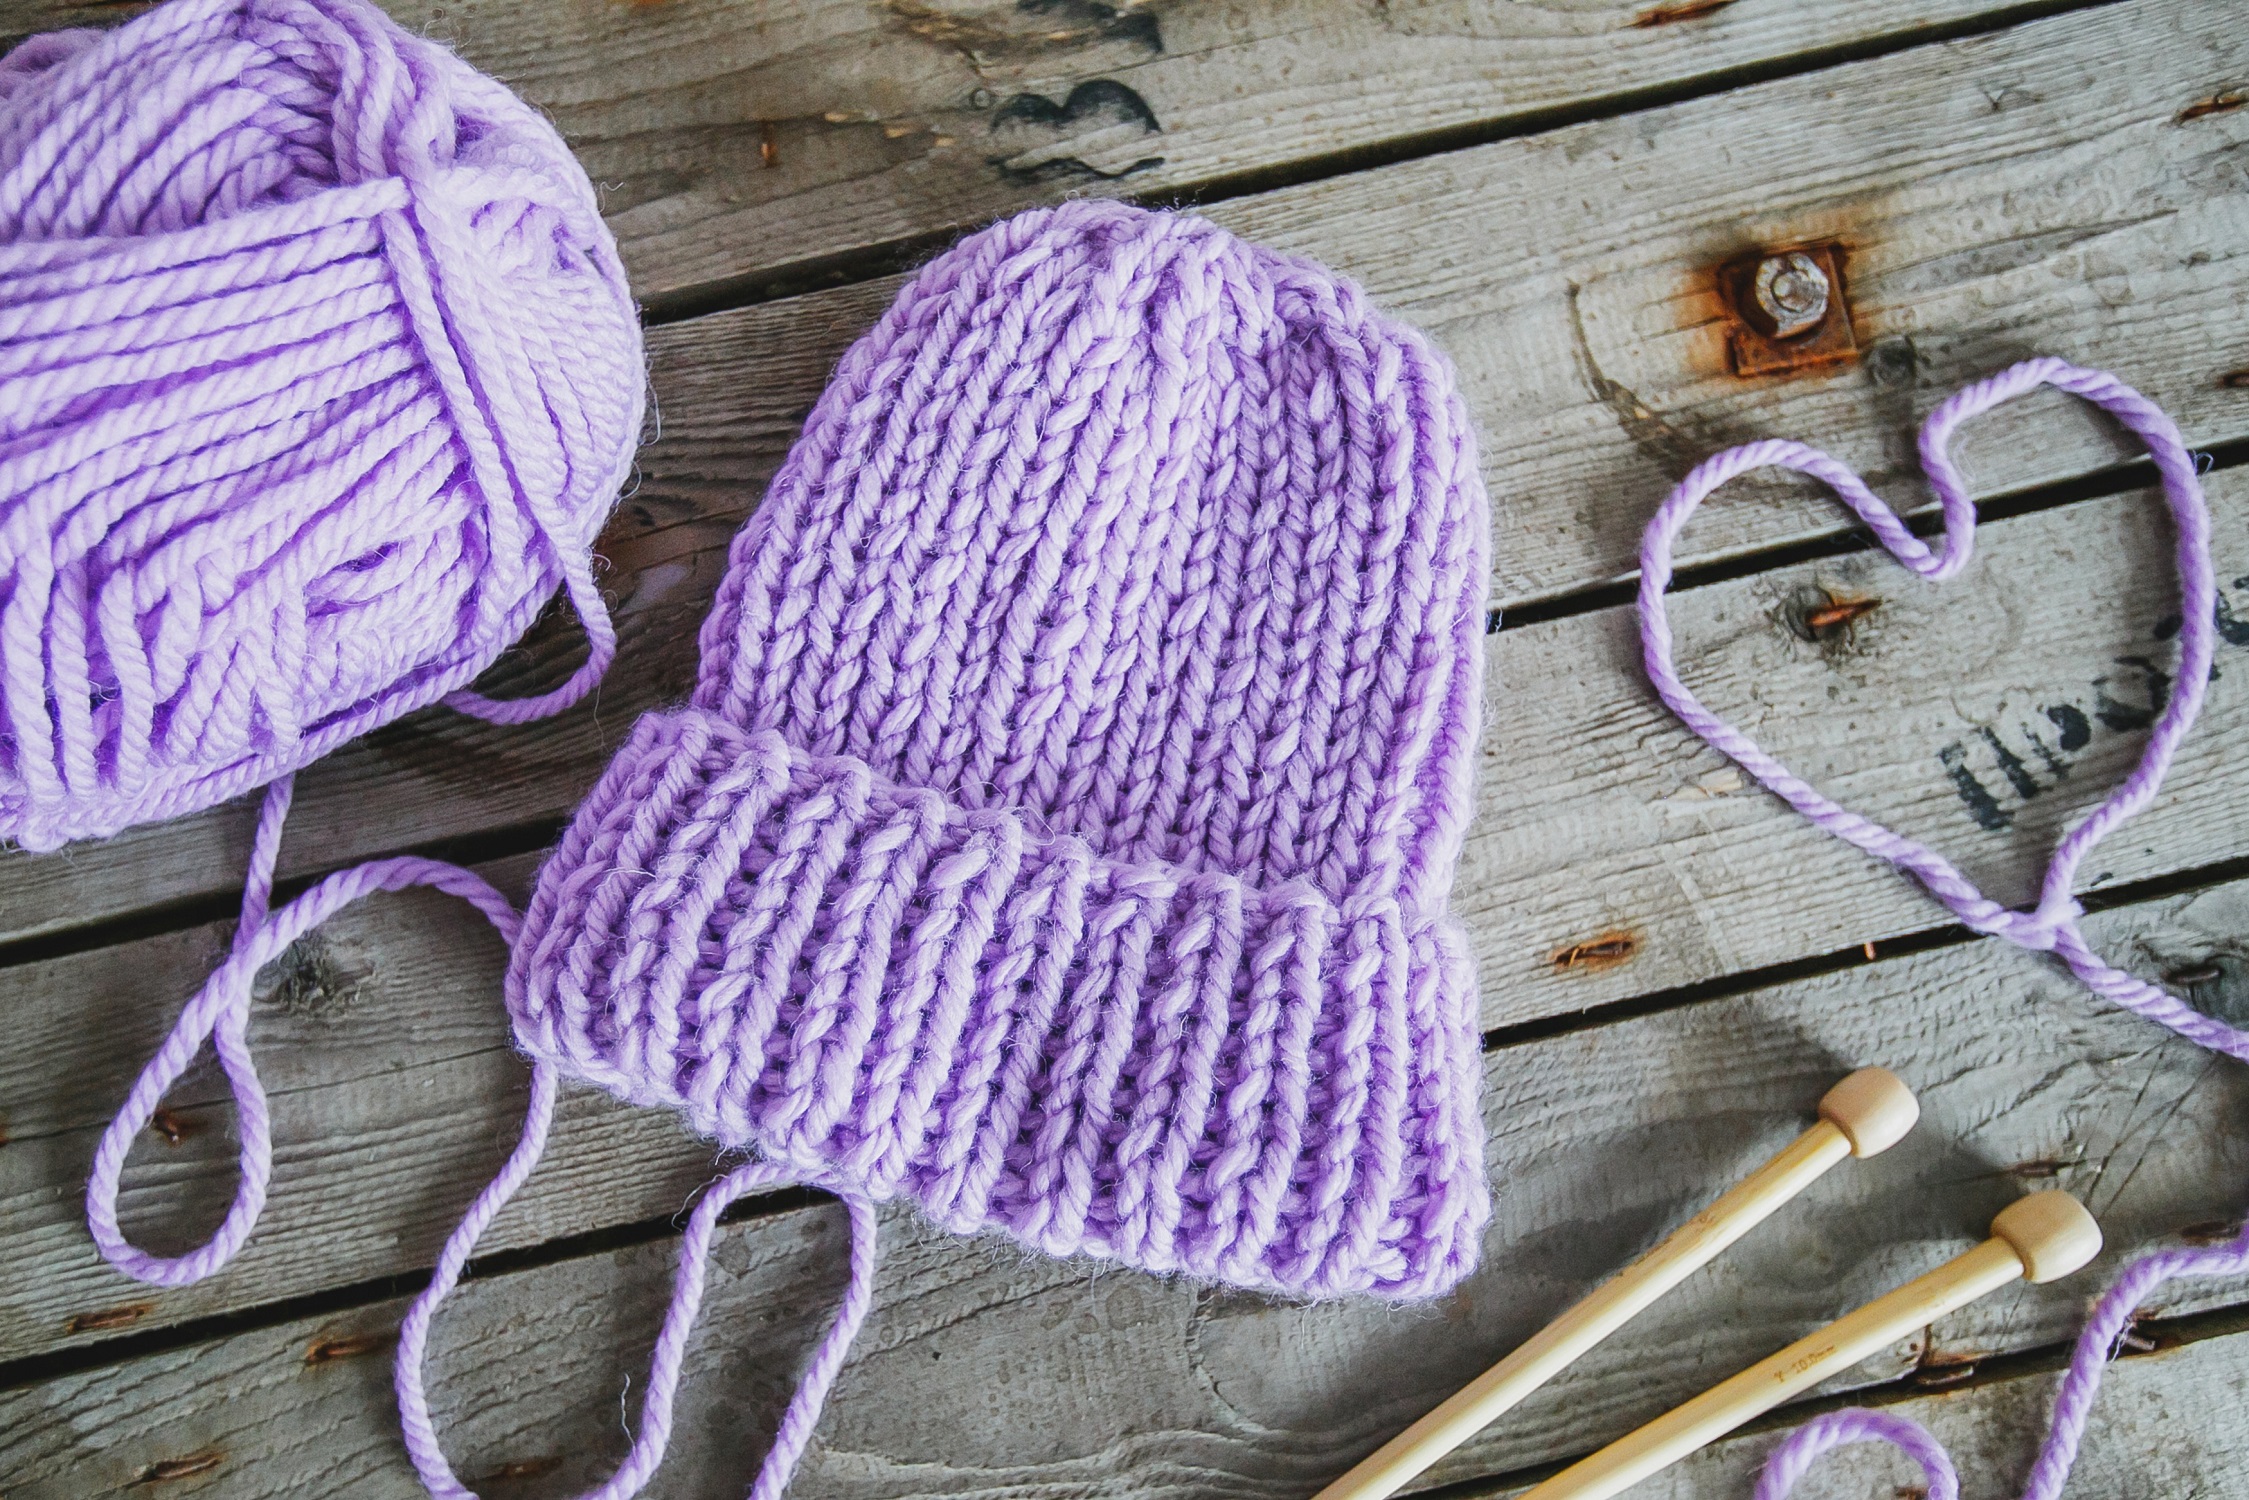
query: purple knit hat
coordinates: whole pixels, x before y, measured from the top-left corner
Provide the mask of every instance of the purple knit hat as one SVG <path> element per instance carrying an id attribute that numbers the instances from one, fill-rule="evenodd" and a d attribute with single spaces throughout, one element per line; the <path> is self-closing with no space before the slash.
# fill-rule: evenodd
<path id="1" fill-rule="evenodd" d="M 1003 1230 L 1026 1245 L 1293 1295 L 1443 1293 L 1472 1269 L 1489 1207 L 1482 1152 L 1477 984 L 1461 930 L 1444 907 L 1470 807 L 1488 572 L 1488 518 L 1466 416 L 1443 358 L 1325 269 L 1247 245 L 1202 219 L 1089 201 L 1025 214 L 971 237 L 927 267 L 845 357 L 763 504 L 734 540 L 689 707 L 645 715 L 541 872 L 506 979 L 515 1033 L 539 1069 L 682 1113 L 700 1133 L 757 1155 L 756 1179 L 816 1182 L 858 1204 L 904 1196 L 950 1231 Z"/>

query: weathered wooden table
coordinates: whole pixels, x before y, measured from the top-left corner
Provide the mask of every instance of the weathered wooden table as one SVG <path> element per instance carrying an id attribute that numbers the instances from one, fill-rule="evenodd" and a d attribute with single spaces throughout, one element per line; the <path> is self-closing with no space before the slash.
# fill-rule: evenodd
<path id="1" fill-rule="evenodd" d="M 1279 0 L 1222 4 L 1080 0 L 398 0 L 393 8 L 551 111 L 601 184 L 648 315 L 662 430 L 602 546 L 626 649 L 596 708 L 523 729 L 431 712 L 371 737 L 304 775 L 282 862 L 295 880 L 386 850 L 443 850 L 518 888 L 637 710 L 681 693 L 723 552 L 840 352 L 933 245 L 1007 209 L 1076 192 L 1187 200 L 1237 232 L 1344 269 L 1451 351 L 1477 417 L 1497 528 L 1489 729 L 1459 900 L 1483 966 L 1493 1220 L 1481 1273 L 1437 1308 L 1294 1307 L 947 1238 L 890 1213 L 877 1300 L 793 1492 L 821 1497 L 1307 1495 L 1776 1146 L 1849 1066 L 1886 1062 L 1920 1089 L 1926 1123 L 1892 1155 L 1843 1171 L 1427 1479 L 1457 1496 L 1505 1493 L 1966 1243 L 2025 1186 L 2067 1186 L 2101 1215 L 2113 1248 L 2091 1276 L 1980 1303 L 1862 1368 L 1850 1383 L 1933 1426 L 1961 1455 L 1971 1496 L 2013 1493 L 2086 1296 L 2126 1254 L 2237 1222 L 2249 1177 L 2249 1078 L 2149 1025 L 2099 1007 L 2047 962 L 1966 935 L 1909 885 L 1814 831 L 1676 728 L 1644 687 L 1624 583 L 1650 507 L 1707 450 L 1761 434 L 1818 441 L 1915 504 L 1914 424 L 1955 385 L 2036 350 L 2118 369 L 2209 450 L 2226 645 L 2206 716 L 2161 800 L 2089 869 L 2105 951 L 2237 1021 L 2249 1011 L 2249 476 L 2249 338 L 2249 11 L 2236 0 L 1681 0 Z M 436 896 L 374 899 L 334 920 L 265 977 L 252 1030 L 276 1108 L 277 1178 L 259 1234 L 225 1275 L 160 1296 L 105 1269 L 83 1232 L 79 1198 L 94 1139 L 143 1059 L 222 949 L 251 824 L 241 805 L 61 855 L 0 863 L 0 1494 L 31 1497 L 419 1495 L 394 1431 L 388 1340 L 446 1230 L 513 1141 L 526 1088 L 497 1004 L 500 945 L 467 910 Z M 2177 610 L 2148 470 L 2105 422 L 2049 396 L 1982 421 L 1960 449 L 1991 507 L 1969 576 L 1935 589 L 1866 552 L 1816 494 L 1773 478 L 1736 485 L 1687 534 L 1697 567 L 1675 607 L 1690 678 L 1828 788 L 1950 851 L 2003 899 L 2025 898 L 2050 839 L 2128 764 L 2167 682 Z M 574 1494 L 620 1455 L 687 1203 L 711 1164 L 669 1119 L 580 1095 L 441 1326 L 431 1374 L 455 1463 L 495 1498 Z M 725 1231 L 660 1496 L 739 1496 L 840 1281 L 841 1211 L 792 1193 L 748 1202 Z M 2249 1283 L 2166 1287 L 2103 1393 L 2073 1496 L 2249 1495 Z M 1792 244 L 1835 257 L 1853 349 L 1819 368 L 1740 376 L 1720 268 Z M 211 1224 L 233 1188 L 229 1113 L 208 1067 L 183 1084 L 128 1171 L 127 1224 Z M 1640 1493 L 1742 1495 L 1770 1431 L 1726 1441 Z M 1819 1469 L 1804 1494 L 1891 1495 L 1912 1471 L 1863 1449 Z M 0 37 L 129 12 L 88 0 L 4 0 Z M 553 675 L 575 633 L 542 630 L 501 674 Z"/>

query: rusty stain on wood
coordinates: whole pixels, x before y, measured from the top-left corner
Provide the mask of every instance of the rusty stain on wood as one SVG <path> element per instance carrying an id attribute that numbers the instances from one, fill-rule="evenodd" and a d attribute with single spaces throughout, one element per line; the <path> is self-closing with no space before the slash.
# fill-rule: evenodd
<path id="1" fill-rule="evenodd" d="M 1613 931 L 1588 940 L 1568 945 L 1555 951 L 1550 958 L 1554 968 L 1563 972 L 1604 970 L 1628 961 L 1637 955 L 1639 940 L 1629 932 Z"/>
<path id="2" fill-rule="evenodd" d="M 2249 368 L 2231 371 L 2220 377 L 2218 383 L 2221 388 L 2238 390 L 2249 389 Z"/>
<path id="3" fill-rule="evenodd" d="M 1808 612 L 1805 617 L 1806 626 L 1816 633 L 1846 624 L 1879 607 L 1882 601 L 1875 598 L 1847 598 L 1833 600 L 1828 604 Z"/>
<path id="4" fill-rule="evenodd" d="M 1858 623 L 1881 607 L 1884 601 L 1880 597 L 1842 592 L 1826 584 L 1810 583 L 1794 588 L 1775 612 L 1775 620 L 1795 638 L 1820 647 L 1829 658 L 1851 653 L 1858 645 Z"/>
<path id="5" fill-rule="evenodd" d="M 64 1323 L 66 1334 L 78 1334 L 115 1329 L 131 1325 L 153 1310 L 154 1303 L 140 1302 L 71 1315 Z"/>
<path id="6" fill-rule="evenodd" d="M 302 1363 L 308 1367 L 317 1366 L 357 1357 L 386 1348 L 396 1340 L 396 1330 L 380 1331 L 321 1337 L 307 1347 Z"/>
<path id="7" fill-rule="evenodd" d="M 135 1487 L 153 1485 L 188 1478 L 217 1469 L 225 1460 L 225 1453 L 215 1447 L 180 1457 L 158 1461 L 143 1468 L 130 1483 Z"/>
<path id="8" fill-rule="evenodd" d="M 1673 0 L 1673 3 L 1655 5 L 1638 13 L 1630 24 L 1634 29 L 1645 29 L 1705 18 L 1731 6 L 1737 0 Z"/>
<path id="9" fill-rule="evenodd" d="M 2249 105 L 2249 90 L 2235 88 L 2224 90 L 2197 101 L 2180 110 L 2175 119 L 2176 123 L 2183 124 L 2211 116 L 2235 111 Z"/>
<path id="10" fill-rule="evenodd" d="M 1841 241 L 1826 240 L 1757 248 L 1719 264 L 1712 274 L 1713 285 L 1726 316 L 1725 330 L 1729 371 L 1740 378 L 1787 374 L 1820 369 L 1855 360 L 1859 353 L 1849 308 L 1845 272 L 1848 253 Z M 1829 289 L 1826 311 L 1809 330 L 1778 338 L 1761 326 L 1763 318 L 1755 303 L 1755 283 L 1760 266 L 1770 259 L 1795 253 L 1808 258 L 1825 278 Z"/>
<path id="11" fill-rule="evenodd" d="M 151 1119 L 151 1127 L 162 1135 L 169 1145 L 176 1146 L 202 1129 L 202 1125 L 167 1106 L 157 1109 Z"/>

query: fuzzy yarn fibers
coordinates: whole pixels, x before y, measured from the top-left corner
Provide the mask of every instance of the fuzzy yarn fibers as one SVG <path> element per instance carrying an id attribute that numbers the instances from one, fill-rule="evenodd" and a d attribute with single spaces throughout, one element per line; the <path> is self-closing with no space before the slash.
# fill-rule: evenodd
<path id="1" fill-rule="evenodd" d="M 355 735 L 437 700 L 498 723 L 555 713 L 589 691 L 612 657 L 614 634 L 593 581 L 590 548 L 630 468 L 646 393 L 637 315 L 591 186 L 552 127 L 505 89 L 360 0 L 175 0 L 112 32 L 68 31 L 31 38 L 0 60 L 0 837 L 36 851 L 179 815 L 266 786 L 234 950 L 183 1012 L 96 1149 L 87 1192 L 88 1229 L 105 1259 L 136 1279 L 173 1287 L 210 1275 L 238 1251 L 262 1209 L 271 1167 L 269 1117 L 246 1037 L 256 969 L 340 906 L 369 892 L 429 884 L 471 901 L 511 938 L 516 914 L 479 876 L 426 858 L 393 858 L 338 872 L 278 912 L 267 907 L 294 771 Z M 235 1203 L 210 1241 L 179 1257 L 148 1255 L 126 1239 L 116 1207 L 126 1156 L 171 1086 L 208 1041 L 235 1093 L 241 1172 Z M 466 690 L 560 589 L 583 621 L 592 649 L 570 681 L 534 698 L 494 701 Z"/>
<path id="2" fill-rule="evenodd" d="M 29 39 L 0 63 L 0 836 L 36 851 L 191 812 L 275 780 L 368 729 L 439 699 L 503 723 L 545 714 L 583 694 L 607 664 L 612 636 L 591 576 L 589 548 L 625 478 L 640 428 L 644 383 L 636 313 L 589 183 L 551 126 L 501 86 L 357 0 L 176 0 L 112 32 L 66 31 Z M 460 690 L 524 630 L 559 585 L 585 622 L 595 648 L 581 673 L 545 698 L 495 703 Z"/>
<path id="3" fill-rule="evenodd" d="M 1466 822 L 1479 709 L 1490 525 L 1465 413 L 1442 357 L 1327 270 L 1252 247 L 1198 218 L 1083 202 L 1007 220 L 937 258 L 844 359 L 763 504 L 734 541 L 690 705 L 645 716 L 544 867 L 513 951 L 506 992 L 519 1044 L 535 1061 L 535 1117 L 561 1076 L 681 1113 L 699 1132 L 756 1157 L 697 1206 L 632 1455 L 603 1496 L 630 1494 L 658 1457 L 712 1218 L 736 1192 L 781 1177 L 830 1187 L 865 1226 L 875 1202 L 903 1198 L 945 1229 L 1291 1295 L 1436 1296 L 1471 1270 L 1489 1210 L 1479 1112 L 1478 994 L 1462 931 L 1445 909 Z M 482 1225 L 537 1157 L 539 1118 L 454 1240 L 401 1333 L 398 1377 L 409 1446 L 434 1494 L 461 1495 L 429 1426 L 419 1367 L 429 1319 Z M 844 1307 L 788 1413 L 753 1495 L 778 1494 L 868 1297 L 865 1230 Z"/>

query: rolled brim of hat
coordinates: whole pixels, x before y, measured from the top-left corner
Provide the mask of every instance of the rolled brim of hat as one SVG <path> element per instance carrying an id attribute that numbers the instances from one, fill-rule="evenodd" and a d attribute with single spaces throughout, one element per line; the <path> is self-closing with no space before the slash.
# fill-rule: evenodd
<path id="1" fill-rule="evenodd" d="M 629 1102 L 677 1109 L 704 1135 L 786 1164 L 807 1182 L 909 1200 L 951 1232 L 1003 1231 L 1028 1246 L 1291 1295 L 1434 1296 L 1471 1270 L 1489 1208 L 1475 1091 L 1480 1067 L 1474 975 L 1458 925 L 1374 896 L 1339 905 L 1300 880 L 1261 890 L 1226 872 L 1104 857 L 1081 838 L 1045 831 L 1021 808 L 962 809 L 934 790 L 896 786 L 851 756 L 821 758 L 702 710 L 645 715 L 543 870 L 508 974 L 508 1003 L 522 1047 Z"/>

